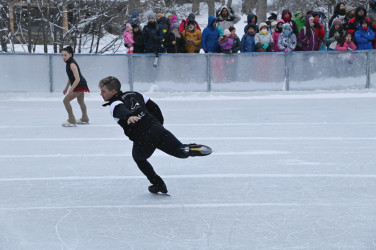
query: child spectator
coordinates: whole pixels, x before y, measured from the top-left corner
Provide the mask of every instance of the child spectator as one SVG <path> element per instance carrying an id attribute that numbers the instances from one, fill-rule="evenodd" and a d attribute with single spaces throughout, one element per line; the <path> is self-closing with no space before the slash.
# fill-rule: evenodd
<path id="1" fill-rule="evenodd" d="M 363 19 L 360 24 L 361 26 L 361 28 L 356 31 L 355 34 L 355 39 L 357 43 L 357 50 L 362 50 L 373 49 L 373 45 L 372 43 L 375 38 L 375 34 L 369 26 L 369 24 L 367 20 Z"/>
<path id="2" fill-rule="evenodd" d="M 260 32 L 255 35 L 255 39 L 256 49 L 257 52 L 270 52 L 272 51 L 273 41 L 272 35 L 269 32 L 267 24 L 263 22 L 263 23 L 260 24 Z"/>
<path id="3" fill-rule="evenodd" d="M 290 24 L 284 24 L 282 27 L 282 32 L 279 37 L 278 40 L 278 45 L 279 51 L 288 52 L 293 51 L 296 49 L 297 43 L 297 39 L 295 34 L 294 34 Z"/>
<path id="4" fill-rule="evenodd" d="M 126 28 L 123 34 L 124 40 L 124 45 L 127 49 L 127 54 L 133 54 L 134 48 L 134 43 L 135 43 L 133 39 L 133 29 L 130 23 L 127 23 L 126 26 Z"/>
<path id="5" fill-rule="evenodd" d="M 219 45 L 220 47 L 220 51 L 223 53 L 230 54 L 232 53 L 232 49 L 234 42 L 232 38 L 230 37 L 231 35 L 231 31 L 230 33 L 229 29 L 225 29 L 224 32 L 224 36 L 220 37 L 218 40 Z"/>
<path id="6" fill-rule="evenodd" d="M 353 35 L 350 33 L 348 33 L 344 36 L 342 36 L 338 38 L 338 43 L 336 47 L 337 52 L 338 51 L 341 51 L 356 50 L 357 48 L 353 41 Z"/>
<path id="7" fill-rule="evenodd" d="M 232 49 L 232 53 L 238 53 L 241 49 L 241 42 L 239 38 L 236 34 L 236 29 L 234 27 L 230 27 L 229 30 L 231 32 L 231 36 L 229 36 L 233 39 L 234 43 Z"/>
<path id="8" fill-rule="evenodd" d="M 253 24 L 248 24 L 246 27 L 247 33 L 244 34 L 241 40 L 241 52 L 244 53 L 251 52 L 255 52 L 255 38 L 257 26 Z"/>
<path id="9" fill-rule="evenodd" d="M 338 19 L 340 18 L 336 18 L 333 20 L 333 24 L 329 32 L 329 36 L 328 38 L 330 42 L 330 44 L 328 48 L 330 50 L 335 50 L 337 45 L 338 39 L 339 37 L 343 37 L 345 32 L 342 26 L 342 20 Z"/>
<path id="10" fill-rule="evenodd" d="M 283 19 L 280 19 L 278 22 L 276 27 L 274 31 L 272 36 L 274 45 L 273 46 L 272 50 L 276 52 L 280 52 L 280 50 L 278 46 L 278 39 L 282 31 L 282 27 L 285 23 Z"/>

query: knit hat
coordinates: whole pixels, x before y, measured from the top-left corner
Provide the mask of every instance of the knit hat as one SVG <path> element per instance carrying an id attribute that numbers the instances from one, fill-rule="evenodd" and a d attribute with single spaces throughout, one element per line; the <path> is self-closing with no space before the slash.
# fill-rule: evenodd
<path id="1" fill-rule="evenodd" d="M 156 20 L 156 15 L 153 13 L 149 13 L 147 16 L 148 19 L 152 18 L 152 19 Z"/>
<path id="2" fill-rule="evenodd" d="M 195 14 L 194 13 L 190 13 L 188 16 L 188 20 L 193 20 L 194 22 L 195 18 Z"/>
<path id="3" fill-rule="evenodd" d="M 165 15 L 167 19 L 168 18 L 173 15 L 171 13 L 167 13 L 167 14 Z"/>
<path id="4" fill-rule="evenodd" d="M 342 20 L 338 18 L 335 18 L 333 21 L 333 25 L 342 25 Z"/>
<path id="5" fill-rule="evenodd" d="M 177 20 L 174 20 L 172 25 L 171 29 L 177 28 L 180 29 L 180 26 Z"/>
<path id="6" fill-rule="evenodd" d="M 271 15 L 266 19 L 271 20 L 276 20 L 277 19 L 277 15 L 275 13 L 271 13 Z"/>
<path id="7" fill-rule="evenodd" d="M 163 14 L 162 13 L 158 13 L 156 14 L 157 18 L 162 18 L 163 16 Z"/>
<path id="8" fill-rule="evenodd" d="M 231 34 L 232 33 L 228 30 L 230 29 L 225 29 L 223 33 L 225 36 L 230 36 Z"/>

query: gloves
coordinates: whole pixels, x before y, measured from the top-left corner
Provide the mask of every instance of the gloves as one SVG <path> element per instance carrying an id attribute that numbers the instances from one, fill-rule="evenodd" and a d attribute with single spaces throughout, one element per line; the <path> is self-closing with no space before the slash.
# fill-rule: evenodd
<path id="1" fill-rule="evenodd" d="M 268 45 L 270 44 L 266 43 L 261 47 L 265 50 L 270 46 Z"/>

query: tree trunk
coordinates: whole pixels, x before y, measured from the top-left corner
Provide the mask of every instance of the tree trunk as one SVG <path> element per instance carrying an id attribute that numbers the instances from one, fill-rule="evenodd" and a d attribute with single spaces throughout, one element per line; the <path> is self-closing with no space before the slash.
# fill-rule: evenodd
<path id="1" fill-rule="evenodd" d="M 229 7 L 233 6 L 232 5 L 232 0 L 228 0 L 227 5 Z"/>
<path id="2" fill-rule="evenodd" d="M 30 0 L 27 5 L 27 19 L 26 17 L 27 22 L 27 26 L 28 32 L 27 30 L 28 38 L 28 52 L 31 53 L 32 51 L 32 23 L 30 15 L 31 17 L 30 9 L 31 11 Z"/>
<path id="3" fill-rule="evenodd" d="M 256 14 L 259 22 L 264 22 L 262 21 L 266 20 L 267 1 L 268 0 L 257 0 L 257 5 Z"/>
<path id="4" fill-rule="evenodd" d="M 196 14 L 197 15 L 199 15 L 200 9 L 199 10 L 200 4 L 200 0 L 193 0 L 192 7 L 192 12 Z"/>
<path id="5" fill-rule="evenodd" d="M 241 0 L 243 1 L 242 4 L 242 14 L 246 14 L 247 15 L 251 13 L 253 8 L 256 4 L 257 0 Z"/>
<path id="6" fill-rule="evenodd" d="M 215 1 L 213 0 L 209 0 L 207 1 L 208 9 L 208 15 L 211 16 L 215 16 Z"/>

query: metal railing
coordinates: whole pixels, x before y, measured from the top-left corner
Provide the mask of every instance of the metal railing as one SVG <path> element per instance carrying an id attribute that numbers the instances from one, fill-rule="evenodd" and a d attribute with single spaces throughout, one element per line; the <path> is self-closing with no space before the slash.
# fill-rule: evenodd
<path id="1" fill-rule="evenodd" d="M 243 53 L 227 55 L 223 54 L 163 54 L 159 56 L 157 67 L 153 67 L 154 55 L 150 54 L 107 54 L 103 55 L 85 54 L 76 54 L 75 57 L 88 84 L 91 91 L 98 92 L 97 86 L 100 79 L 110 75 L 118 77 L 122 83 L 124 90 L 149 91 L 243 91 L 284 90 L 354 89 L 375 88 L 376 86 L 372 81 L 376 72 L 376 50 L 343 52 L 331 51 L 280 53 Z M 64 63 L 60 54 L 14 54 L 2 53 L 0 57 L 0 91 L 47 92 L 61 91 L 65 87 L 67 80 Z"/>

